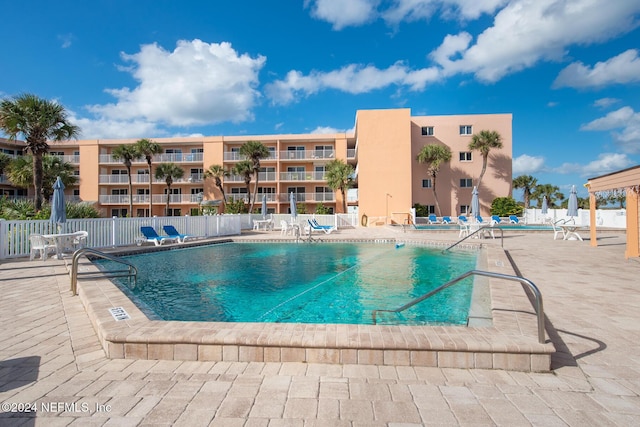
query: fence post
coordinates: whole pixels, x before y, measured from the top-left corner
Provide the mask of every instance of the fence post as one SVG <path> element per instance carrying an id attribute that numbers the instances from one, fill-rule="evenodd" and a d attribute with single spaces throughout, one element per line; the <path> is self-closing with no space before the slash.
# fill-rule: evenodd
<path id="1" fill-rule="evenodd" d="M 112 236 L 111 241 L 112 247 L 115 247 L 116 245 L 117 225 L 117 218 L 118 217 L 114 216 L 112 218 Z"/>
<path id="2" fill-rule="evenodd" d="M 7 228 L 5 219 L 0 218 L 0 259 L 4 259 L 6 257 L 6 253 L 8 248 L 8 240 L 9 242 Z"/>

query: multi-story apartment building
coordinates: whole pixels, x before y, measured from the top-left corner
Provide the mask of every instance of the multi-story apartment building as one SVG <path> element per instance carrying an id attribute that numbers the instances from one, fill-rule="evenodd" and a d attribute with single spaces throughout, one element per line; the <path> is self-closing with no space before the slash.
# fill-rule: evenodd
<path id="1" fill-rule="evenodd" d="M 426 166 L 417 162 L 416 156 L 425 144 L 443 144 L 449 146 L 453 155 L 451 162 L 443 165 L 437 177 L 437 192 L 443 216 L 469 212 L 472 188 L 476 185 L 482 166 L 482 155 L 467 148 L 472 134 L 481 130 L 496 130 L 503 137 L 503 149 L 491 151 L 487 171 L 483 179 L 480 195 L 482 210 L 487 212 L 491 202 L 495 197 L 511 195 L 512 115 L 506 114 L 432 116 L 411 116 L 410 108 L 387 110 L 358 110 L 353 132 L 333 134 L 274 135 L 154 138 L 164 151 L 153 158 L 154 169 L 159 163 L 172 162 L 185 169 L 184 177 L 172 184 L 170 198 L 171 215 L 197 214 L 202 201 L 222 200 L 222 196 L 212 179 L 205 179 L 204 171 L 214 164 L 221 165 L 230 170 L 242 157 L 239 152 L 241 145 L 250 140 L 261 141 L 272 154 L 263 160 L 259 180 L 258 201 L 266 194 L 268 212 L 289 213 L 289 193 L 295 193 L 297 202 L 304 204 L 307 212 L 313 212 L 320 202 L 334 212 L 343 212 L 342 196 L 326 185 L 325 165 L 332 159 L 340 159 L 354 166 L 356 187 L 348 193 L 348 209 L 363 215 L 400 220 L 414 204 L 419 203 L 435 210 L 432 183 Z M 122 162 L 113 158 L 112 151 L 121 144 L 134 144 L 138 139 L 93 139 L 51 143 L 50 153 L 59 156 L 75 166 L 80 183 L 65 190 L 68 196 L 79 200 L 96 202 L 105 216 L 130 216 L 127 171 Z M 149 197 L 153 197 L 153 215 L 165 215 L 166 183 L 149 176 L 145 159 L 133 161 L 132 171 L 134 216 L 149 216 Z M 242 177 L 232 175 L 224 179 L 224 188 L 228 201 L 246 197 L 246 187 Z M 22 155 L 24 143 L 0 140 L 0 148 L 12 156 Z M 0 190 L 9 197 L 25 195 L 25 191 L 13 188 L 3 175 Z M 149 178 L 153 183 L 151 196 L 149 192 Z"/>

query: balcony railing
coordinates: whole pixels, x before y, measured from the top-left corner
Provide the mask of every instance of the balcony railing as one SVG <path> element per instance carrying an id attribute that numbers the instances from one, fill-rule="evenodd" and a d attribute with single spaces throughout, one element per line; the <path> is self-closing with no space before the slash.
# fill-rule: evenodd
<path id="1" fill-rule="evenodd" d="M 281 172 L 280 175 L 280 180 L 283 181 L 324 181 L 326 177 L 326 172 Z"/>
<path id="2" fill-rule="evenodd" d="M 356 149 L 347 149 L 347 158 L 350 159 L 355 159 L 356 155 Z"/>
<path id="3" fill-rule="evenodd" d="M 276 172 L 260 172 L 259 175 L 259 181 L 262 182 L 272 181 L 276 181 L 276 176 L 277 176 Z M 238 175 L 231 175 L 223 179 L 227 182 L 244 182 L 244 176 Z"/>
<path id="4" fill-rule="evenodd" d="M 99 200 L 100 204 L 105 205 L 129 205 L 129 195 L 100 195 Z M 172 194 L 170 197 L 170 204 L 190 204 L 199 202 L 199 195 L 195 194 Z M 133 195 L 133 204 L 149 204 L 149 195 Z M 166 203 L 166 194 L 153 194 L 153 204 L 161 204 Z"/>
<path id="5" fill-rule="evenodd" d="M 286 151 L 280 151 L 280 158 L 283 160 L 299 160 L 322 159 L 331 159 L 335 158 L 335 150 L 288 150 Z"/>
<path id="6" fill-rule="evenodd" d="M 169 154 L 165 153 L 152 156 L 152 163 L 165 163 L 169 162 L 176 163 L 202 163 L 203 159 L 203 153 L 169 153 Z M 115 160 L 111 154 L 99 154 L 99 162 L 103 164 L 122 164 L 122 160 L 120 159 Z M 146 164 L 146 158 L 137 158 L 132 161 L 133 164 Z"/>
<path id="7" fill-rule="evenodd" d="M 246 156 L 242 155 L 238 152 L 232 151 L 227 151 L 223 153 L 223 157 L 224 161 L 236 161 L 247 160 Z M 276 152 L 270 152 L 270 156 L 265 159 L 261 159 L 263 160 L 268 161 L 273 161 L 277 160 L 278 157 Z"/>
<path id="8" fill-rule="evenodd" d="M 99 184 L 128 184 L 128 179 L 127 175 L 112 175 L 107 174 L 99 176 Z M 190 174 L 182 178 L 174 180 L 174 184 L 193 183 L 203 182 L 204 178 L 204 174 Z M 132 184 L 149 184 L 149 175 L 145 174 L 132 174 L 131 176 Z M 154 178 L 153 183 L 157 184 L 160 183 L 165 183 L 165 180 Z"/>
<path id="9" fill-rule="evenodd" d="M 74 164 L 79 164 L 80 162 L 80 156 L 78 155 L 56 155 L 55 157 L 61 158 L 60 159 L 64 162 Z"/>
<path id="10" fill-rule="evenodd" d="M 309 193 L 296 193 L 295 196 L 297 202 L 335 202 L 335 193 L 331 192 L 311 192 Z M 286 193 L 267 193 L 267 202 L 272 202 L 289 203 L 290 199 L 290 194 Z M 232 194 L 226 193 L 227 201 L 244 200 L 246 204 L 250 202 L 247 197 L 247 194 L 243 193 L 239 194 Z M 261 203 L 263 195 L 259 193 L 256 200 L 256 203 Z M 253 199 L 253 194 L 251 196 Z"/>

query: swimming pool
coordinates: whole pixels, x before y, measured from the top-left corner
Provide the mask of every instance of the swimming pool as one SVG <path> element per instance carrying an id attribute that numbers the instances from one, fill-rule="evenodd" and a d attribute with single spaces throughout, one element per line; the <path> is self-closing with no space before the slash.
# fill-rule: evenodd
<path id="1" fill-rule="evenodd" d="M 144 254 L 125 257 L 139 269 L 138 286 L 126 291 L 139 306 L 162 320 L 248 322 L 324 323 L 372 324 L 372 310 L 396 308 L 476 266 L 477 251 L 456 251 L 442 254 L 440 249 L 415 245 L 398 248 L 392 243 L 328 243 L 306 244 L 280 243 L 227 243 Z M 473 280 L 466 280 L 415 306 L 400 315 L 387 316 L 381 322 L 391 324 L 466 324 L 473 287 Z M 102 268 L 114 268 L 109 261 L 96 261 Z M 125 289 L 124 280 L 118 284 Z"/>

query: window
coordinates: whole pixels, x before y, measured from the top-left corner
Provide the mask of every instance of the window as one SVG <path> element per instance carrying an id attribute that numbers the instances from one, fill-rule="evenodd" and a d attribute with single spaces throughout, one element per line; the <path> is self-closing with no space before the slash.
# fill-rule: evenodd
<path id="1" fill-rule="evenodd" d="M 469 205 L 461 205 L 460 208 L 460 213 L 461 215 L 465 215 L 469 214 L 471 210 Z"/>
<path id="2" fill-rule="evenodd" d="M 460 135 L 472 135 L 472 126 L 470 125 L 461 125 L 460 128 Z"/>
<path id="3" fill-rule="evenodd" d="M 459 155 L 459 160 L 463 162 L 467 162 L 472 161 L 472 152 L 460 152 Z"/>
<path id="4" fill-rule="evenodd" d="M 426 205 L 426 207 L 428 211 L 429 214 L 435 214 L 435 205 Z"/>
<path id="5" fill-rule="evenodd" d="M 120 170 L 118 169 L 113 169 L 111 172 L 112 175 L 127 175 L 127 170 L 125 169 Z"/>
<path id="6" fill-rule="evenodd" d="M 463 178 L 465 179 L 460 179 L 460 187 L 463 188 L 468 188 L 473 186 L 473 180 L 469 178 Z"/>
<path id="7" fill-rule="evenodd" d="M 111 216 L 114 217 L 126 217 L 127 215 L 127 209 L 111 209 Z"/>
<path id="8" fill-rule="evenodd" d="M 80 196 L 80 190 L 78 189 L 74 189 L 73 192 L 73 196 L 78 197 Z"/>
<path id="9" fill-rule="evenodd" d="M 147 188 L 145 189 L 137 189 L 136 195 L 148 195 L 149 193 L 149 189 Z"/>
<path id="10" fill-rule="evenodd" d="M 434 127 L 432 126 L 424 126 L 421 128 L 422 136 L 433 136 L 434 134 Z"/>
<path id="11" fill-rule="evenodd" d="M 63 156 L 66 154 L 62 151 L 50 151 L 49 150 L 48 155 L 55 156 Z"/>
<path id="12" fill-rule="evenodd" d="M 126 195 L 128 194 L 128 190 L 126 189 L 112 189 L 111 192 L 112 195 Z"/>
<path id="13" fill-rule="evenodd" d="M 148 217 L 149 215 L 149 210 L 147 209 L 137 209 L 136 214 L 137 217 Z"/>
<path id="14" fill-rule="evenodd" d="M 246 187 L 235 187 L 231 188 L 231 194 L 247 194 L 247 190 Z"/>
<path id="15" fill-rule="evenodd" d="M 423 179 L 422 182 L 422 188 L 431 188 L 432 186 L 432 180 L 430 179 Z"/>
<path id="16" fill-rule="evenodd" d="M 191 194 L 193 195 L 197 195 L 201 193 L 203 193 L 203 188 L 191 188 Z"/>
<path id="17" fill-rule="evenodd" d="M 189 151 L 193 154 L 198 153 L 202 153 L 204 152 L 203 148 L 193 148 Z"/>

